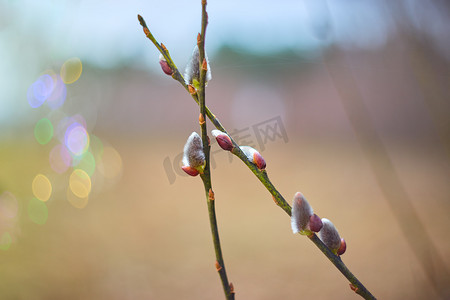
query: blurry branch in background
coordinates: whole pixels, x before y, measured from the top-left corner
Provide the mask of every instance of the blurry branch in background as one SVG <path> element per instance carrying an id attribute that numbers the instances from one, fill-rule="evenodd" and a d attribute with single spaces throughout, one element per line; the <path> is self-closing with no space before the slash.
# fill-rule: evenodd
<path id="1" fill-rule="evenodd" d="M 438 83 L 439 81 L 435 72 L 434 72 L 427 56 L 418 44 L 417 41 L 411 41 L 413 46 L 409 48 L 408 57 L 411 63 L 413 74 L 417 81 L 422 92 L 424 101 L 428 109 L 437 131 L 447 153 L 447 156 L 450 160 L 450 116 L 449 118 L 450 106 L 449 99 L 444 96 L 449 94 L 444 92 Z"/>
<path id="2" fill-rule="evenodd" d="M 438 134 L 447 154 L 447 158 L 450 159 L 450 102 L 447 95 L 449 94 L 448 75 L 449 65 L 448 61 L 442 60 L 437 61 L 433 58 L 440 55 L 429 55 L 437 52 L 433 45 L 434 41 L 424 33 L 419 31 L 410 24 L 401 21 L 408 19 L 408 13 L 404 7 L 404 3 L 396 1 L 385 2 L 400 16 L 395 19 L 397 28 L 403 37 L 410 46 L 405 48 L 406 56 L 412 69 L 412 73 L 418 84 L 419 90 Z M 422 7 L 416 9 L 433 7 L 437 11 L 447 18 L 450 12 L 450 2 L 446 1 L 430 1 L 426 2 L 421 2 Z M 442 69 L 444 74 L 436 73 L 437 68 Z M 438 77 L 445 76 L 445 82 Z M 446 37 L 440 37 L 444 42 Z M 444 30 L 445 34 L 448 32 Z"/>
<path id="3" fill-rule="evenodd" d="M 200 107 L 199 121 L 202 133 L 202 150 L 199 150 L 199 139 L 195 132 L 190 136 L 185 147 L 185 157 L 193 153 L 194 159 L 198 163 L 194 165 L 189 164 L 189 158 L 183 158 L 185 164 L 183 168 L 189 175 L 194 176 L 200 174 L 204 184 L 208 207 L 211 227 L 216 255 L 216 268 L 219 273 L 224 289 L 226 299 L 234 299 L 235 294 L 233 285 L 228 283 L 221 251 L 214 206 L 215 198 L 212 188 L 210 175 L 209 156 L 210 145 L 206 130 L 205 116 L 207 116 L 217 129 L 213 131 L 219 145 L 223 149 L 232 153 L 244 162 L 271 194 L 275 203 L 291 217 L 291 222 L 294 233 L 299 233 L 308 237 L 350 282 L 350 288 L 356 293 L 365 299 L 376 299 L 346 266 L 339 256 L 345 252 L 346 246 L 345 241 L 341 239 L 334 225 L 327 219 L 321 219 L 314 214 L 309 204 L 300 193 L 296 194 L 293 202 L 294 208 L 291 207 L 269 179 L 265 169 L 266 165 L 265 160 L 258 151 L 248 146 L 239 146 L 227 132 L 214 114 L 205 105 L 205 89 L 209 65 L 207 62 L 204 47 L 206 27 L 207 23 L 206 0 L 202 0 L 202 28 L 197 40 L 198 49 L 194 50 L 193 58 L 198 55 L 199 82 L 195 82 L 190 74 L 187 83 L 171 58 L 167 49 L 163 44 L 159 44 L 151 33 L 142 17 L 138 14 L 138 19 L 145 34 L 161 53 L 160 60 L 161 67 L 166 74 L 170 75 L 186 89 Z M 319 232 L 320 238 L 314 233 Z"/>
<path id="4" fill-rule="evenodd" d="M 439 295 L 445 299 L 450 299 L 450 278 L 444 262 L 424 226 L 412 204 L 398 176 L 382 141 L 371 123 L 371 117 L 351 73 L 351 69 L 345 65 L 345 54 L 341 53 L 339 49 L 334 49 L 339 57 L 333 59 L 329 53 L 324 55 L 324 61 L 333 82 L 336 88 L 345 111 L 359 143 L 370 165 L 381 190 L 387 200 L 400 227 L 410 247 L 422 266 L 429 280 Z"/>

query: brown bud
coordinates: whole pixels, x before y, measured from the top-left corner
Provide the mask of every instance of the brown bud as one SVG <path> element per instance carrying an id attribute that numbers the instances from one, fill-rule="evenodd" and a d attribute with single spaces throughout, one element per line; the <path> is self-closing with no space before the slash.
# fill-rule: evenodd
<path id="1" fill-rule="evenodd" d="M 216 261 L 215 264 L 216 271 L 220 271 L 222 268 L 222 266 L 218 263 L 220 262 Z"/>
<path id="2" fill-rule="evenodd" d="M 314 232 L 318 232 L 322 229 L 323 225 L 321 218 L 315 214 L 313 214 L 310 218 L 309 222 L 309 226 L 310 230 Z"/>
<path id="3" fill-rule="evenodd" d="M 167 50 L 166 46 L 162 43 L 161 42 L 161 47 L 166 53 L 167 51 Z"/>
<path id="4" fill-rule="evenodd" d="M 197 44 L 200 44 L 201 42 L 201 35 L 202 34 L 198 33 L 197 38 Z"/>
<path id="5" fill-rule="evenodd" d="M 209 189 L 208 199 L 209 201 L 213 201 L 215 200 L 214 193 L 212 190 L 213 189 Z"/>
<path id="6" fill-rule="evenodd" d="M 229 285 L 230 289 L 230 293 L 233 294 L 235 293 L 233 282 L 232 284 L 230 281 Z"/>
<path id="7" fill-rule="evenodd" d="M 275 203 L 275 204 L 279 205 L 278 200 L 274 197 L 276 196 L 272 196 L 272 198 Z"/>
<path id="8" fill-rule="evenodd" d="M 343 255 L 345 253 L 346 249 L 346 243 L 344 239 L 342 237 L 341 239 L 341 243 L 339 249 L 337 250 L 337 254 L 339 255 Z"/>
<path id="9" fill-rule="evenodd" d="M 195 95 L 196 94 L 196 90 L 190 83 L 188 86 L 189 93 L 192 95 Z"/>
<path id="10" fill-rule="evenodd" d="M 349 285 L 352 291 L 354 291 L 356 294 L 359 290 L 359 288 L 355 286 L 351 283 Z"/>
<path id="11" fill-rule="evenodd" d="M 199 124 L 201 125 L 205 123 L 205 120 L 202 113 L 200 113 L 199 116 Z"/>
<path id="12" fill-rule="evenodd" d="M 147 27 L 143 27 L 143 30 L 146 36 L 150 35 L 150 32 L 148 28 Z"/>
<path id="13" fill-rule="evenodd" d="M 207 71 L 208 67 L 208 64 L 206 58 L 204 58 L 202 64 L 202 70 Z"/>

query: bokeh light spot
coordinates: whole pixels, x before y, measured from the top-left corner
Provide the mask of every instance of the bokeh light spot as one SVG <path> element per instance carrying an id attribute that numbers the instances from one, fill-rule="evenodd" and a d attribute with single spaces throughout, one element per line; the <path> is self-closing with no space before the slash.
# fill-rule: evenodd
<path id="1" fill-rule="evenodd" d="M 122 170 L 122 160 L 120 154 L 113 148 L 108 146 L 108 147 L 103 148 L 103 154 L 100 160 L 97 165 L 97 168 L 102 175 L 106 178 L 110 179 L 115 178 L 119 176 Z"/>
<path id="2" fill-rule="evenodd" d="M 66 86 L 60 76 L 56 75 L 55 74 L 54 79 L 55 85 L 53 91 L 46 101 L 46 103 L 50 108 L 54 110 L 62 106 L 64 103 L 66 99 L 67 95 L 67 90 Z"/>
<path id="3" fill-rule="evenodd" d="M 45 224 L 48 218 L 48 210 L 47 205 L 43 202 L 36 198 L 32 198 L 28 204 L 28 215 L 31 220 L 32 221 L 37 224 L 41 225 Z"/>
<path id="4" fill-rule="evenodd" d="M 0 217 L 2 217 L 8 219 L 14 218 L 17 214 L 18 210 L 18 202 L 15 196 L 10 192 L 8 191 L 4 191 L 0 196 Z"/>
<path id="5" fill-rule="evenodd" d="M 3 233 L 0 239 L 0 250 L 4 250 L 5 251 L 9 249 L 11 245 L 12 241 L 12 238 L 9 232 L 4 232 L 6 233 Z"/>
<path id="6" fill-rule="evenodd" d="M 50 198 L 52 191 L 52 186 L 50 181 L 45 175 L 39 174 L 34 178 L 34 179 L 32 183 L 32 190 L 35 197 L 40 200 L 45 202 L 46 201 Z"/>
<path id="7" fill-rule="evenodd" d="M 84 208 L 88 203 L 89 199 L 89 196 L 82 198 L 79 197 L 74 194 L 70 188 L 67 191 L 67 199 L 71 204 L 73 206 L 80 209 Z"/>
<path id="8" fill-rule="evenodd" d="M 81 75 L 82 71 L 82 64 L 80 59 L 76 57 L 67 60 L 62 66 L 60 71 L 60 75 L 65 84 L 69 84 L 73 83 L 78 80 Z"/>
<path id="9" fill-rule="evenodd" d="M 69 185 L 71 190 L 74 195 L 80 198 L 87 198 L 91 190 L 91 180 L 88 174 L 83 170 L 79 169 L 75 169 L 72 173 L 69 180 Z"/>
<path id="10" fill-rule="evenodd" d="M 52 77 L 47 74 L 43 74 L 45 75 L 40 76 L 36 81 L 31 84 L 27 92 L 27 97 L 30 107 L 36 108 L 42 105 L 52 93 L 54 88 L 54 82 Z"/>
<path id="11" fill-rule="evenodd" d="M 95 164 L 95 159 L 93 155 L 90 151 L 87 151 L 82 157 L 80 161 L 78 161 L 76 165 L 77 169 L 80 169 L 84 171 L 91 177 L 93 176 L 95 170 L 96 162 Z"/>
<path id="12" fill-rule="evenodd" d="M 69 152 L 66 147 L 61 144 L 57 144 L 50 152 L 49 157 L 50 166 L 56 173 L 61 174 L 65 172 L 70 167 L 72 162 L 72 158 Z"/>
<path id="13" fill-rule="evenodd" d="M 39 144 L 44 145 L 46 144 L 52 139 L 54 130 L 53 131 L 53 126 L 50 120 L 46 118 L 43 118 L 37 122 L 34 129 L 34 133 L 35 137 Z"/>
<path id="14" fill-rule="evenodd" d="M 89 144 L 89 136 L 85 128 L 79 122 L 73 122 L 66 130 L 64 139 L 66 147 L 76 156 L 80 156 L 88 150 Z"/>

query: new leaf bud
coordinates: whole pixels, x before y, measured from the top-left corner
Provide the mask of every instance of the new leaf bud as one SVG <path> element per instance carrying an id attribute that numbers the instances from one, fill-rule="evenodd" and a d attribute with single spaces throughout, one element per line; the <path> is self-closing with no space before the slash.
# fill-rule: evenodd
<path id="1" fill-rule="evenodd" d="M 182 160 L 183 165 L 182 169 L 188 174 L 192 176 L 198 175 L 198 173 L 202 174 L 205 166 L 205 155 L 203 151 L 203 146 L 201 137 L 194 131 L 189 137 L 184 147 L 183 159 Z"/>
<path id="2" fill-rule="evenodd" d="M 231 140 L 229 136 L 225 133 L 219 130 L 215 130 L 217 129 L 211 131 L 212 134 L 216 139 L 219 145 L 223 150 L 230 151 L 233 149 L 233 145 Z"/>
<path id="3" fill-rule="evenodd" d="M 240 148 L 244 153 L 249 161 L 256 165 L 259 168 L 257 169 L 264 170 L 266 167 L 266 163 L 264 159 L 260 153 L 256 150 L 253 148 L 249 146 L 241 146 Z"/>
<path id="4" fill-rule="evenodd" d="M 337 230 L 331 221 L 325 218 L 322 218 L 323 227 L 322 228 L 319 233 L 319 236 L 322 241 L 333 253 L 337 254 L 338 249 L 341 247 L 341 239 Z"/>
<path id="5" fill-rule="evenodd" d="M 173 74 L 173 70 L 170 67 L 166 60 L 162 54 L 160 54 L 159 57 L 159 62 L 162 69 L 164 73 L 168 75 L 172 75 Z"/>

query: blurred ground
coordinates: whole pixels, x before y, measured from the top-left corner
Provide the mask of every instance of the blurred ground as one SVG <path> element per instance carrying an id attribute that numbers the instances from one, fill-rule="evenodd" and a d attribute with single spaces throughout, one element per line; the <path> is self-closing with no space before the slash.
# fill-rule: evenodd
<path id="1" fill-rule="evenodd" d="M 33 111 L 33 120 L 23 120 L 23 126 L 7 128 L 10 132 L 1 142 L 0 167 L 0 193 L 11 192 L 17 201 L 17 214 L 1 220 L 0 281 L 0 299 L 222 299 L 221 284 L 214 268 L 214 257 L 203 189 L 200 179 L 183 176 L 174 165 L 188 135 L 198 128 L 198 110 L 189 95 L 170 78 L 131 69 L 102 70 L 86 65 L 79 81 L 70 86 L 64 110 L 84 115 L 90 135 L 99 137 L 105 148 L 109 145 L 120 155 L 120 160 L 113 161 L 116 174 L 110 178 L 100 169 L 109 167 L 99 154 L 88 204 L 80 210 L 66 200 L 70 171 L 57 175 L 49 166 L 49 154 L 55 142 L 43 146 L 37 143 L 33 135 L 34 121 L 49 115 L 43 108 Z M 424 44 L 405 39 L 396 41 L 375 52 L 366 51 L 326 52 L 307 58 L 290 53 L 275 53 L 271 56 L 259 57 L 234 49 L 224 48 L 212 63 L 213 79 L 208 86 L 207 99 L 209 106 L 230 132 L 239 131 L 236 136 L 260 149 L 266 160 L 269 177 L 289 202 L 297 190 L 305 195 L 318 215 L 331 219 L 347 242 L 347 250 L 343 259 L 352 272 L 380 299 L 435 299 L 437 295 L 418 260 L 408 244 L 396 218 L 380 188 L 343 107 L 336 85 L 329 73 L 330 67 L 343 65 L 352 76 L 361 97 L 371 116 L 371 120 L 418 215 L 445 264 L 442 268 L 449 268 L 450 159 L 448 149 L 448 118 L 449 112 L 448 63 Z M 226 267 L 239 299 L 359 299 L 350 289 L 347 282 L 309 240 L 292 234 L 288 216 L 274 205 L 270 195 L 243 164 L 219 151 L 214 156 L 213 184 L 216 197 L 216 206 Z M 47 175 L 53 186 L 51 198 L 46 202 L 48 217 L 41 226 L 31 219 L 29 204 L 33 196 L 31 182 L 39 172 Z M 275 119 L 283 126 L 286 134 L 258 143 L 254 126 Z"/>
<path id="2" fill-rule="evenodd" d="M 49 204 L 49 217 L 47 223 L 41 226 L 31 223 L 24 212 L 19 214 L 19 234 L 9 250 L 1 252 L 1 299 L 221 299 L 220 283 L 213 266 L 214 259 L 202 187 L 199 178 L 178 178 L 172 186 L 165 177 L 161 162 L 168 150 L 180 148 L 184 142 L 160 139 L 153 143 L 121 139 L 113 142 L 122 156 L 124 167 L 122 179 L 119 184 L 91 199 L 87 207 L 82 210 L 75 209 L 62 197 L 54 196 Z M 292 141 L 287 144 L 270 145 L 265 154 L 270 177 L 288 199 L 298 190 L 304 192 L 320 216 L 331 218 L 347 241 L 349 251 L 342 257 L 348 266 L 379 299 L 429 299 L 435 297 L 416 259 L 411 253 L 356 144 L 306 143 L 295 141 L 291 134 Z M 308 239 L 292 235 L 288 216 L 275 206 L 270 196 L 244 166 L 223 156 L 217 159 L 218 167 L 213 174 L 217 211 L 226 265 L 239 299 L 295 299 L 306 297 L 345 299 L 355 298 L 345 280 Z M 438 159 L 424 155 L 430 148 L 413 149 L 408 145 L 396 144 L 392 154 L 402 156 L 397 166 L 406 187 L 441 254 L 448 260 L 449 242 L 446 237 L 449 224 L 447 214 L 449 209 L 447 172 Z M 34 167 L 20 168 L 28 172 L 19 172 L 16 165 L 10 172 L 10 177 L 32 178 Z M 29 157 L 22 164 L 40 160 L 31 146 L 19 154 Z"/>

